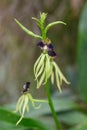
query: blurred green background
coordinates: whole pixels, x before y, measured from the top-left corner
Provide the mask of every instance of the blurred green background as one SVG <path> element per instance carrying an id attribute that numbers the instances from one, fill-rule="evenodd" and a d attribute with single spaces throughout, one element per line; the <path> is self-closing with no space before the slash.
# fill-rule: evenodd
<path id="1" fill-rule="evenodd" d="M 86 0 L 4 0 L 2 1 L 0 0 L 0 103 L 1 105 L 16 102 L 18 98 L 21 94 L 23 84 L 27 81 L 31 81 L 31 91 L 34 96 L 35 97 L 40 98 L 46 97 L 45 90 L 44 86 L 40 90 L 36 91 L 36 84 L 34 80 L 33 70 L 33 66 L 36 60 L 40 53 L 40 51 L 37 47 L 36 44 L 38 41 L 29 36 L 19 28 L 17 24 L 15 23 L 14 18 L 16 18 L 25 26 L 34 32 L 38 34 L 40 33 L 39 29 L 31 18 L 33 17 L 31 16 L 38 17 L 39 17 L 39 13 L 42 12 L 48 13 L 48 17 L 46 21 L 46 23 L 48 23 L 54 21 L 61 20 L 67 23 L 67 26 L 59 25 L 58 25 L 54 27 L 48 32 L 48 36 L 52 41 L 55 47 L 54 47 L 57 54 L 57 56 L 56 61 L 67 78 L 71 83 L 69 87 L 64 84 L 62 86 L 63 92 L 62 97 L 68 97 L 73 95 L 75 96 L 75 100 L 85 108 L 85 113 L 87 113 L 87 105 L 86 107 L 87 99 L 87 35 L 87 4 Z M 51 86 L 52 93 L 56 96 L 56 92 L 57 92 L 56 86 Z M 82 130 L 86 130 L 85 127 L 84 129 L 80 129 Z M 78 118 L 78 113 L 77 116 Z M 74 129 L 69 129 L 72 130 Z"/>

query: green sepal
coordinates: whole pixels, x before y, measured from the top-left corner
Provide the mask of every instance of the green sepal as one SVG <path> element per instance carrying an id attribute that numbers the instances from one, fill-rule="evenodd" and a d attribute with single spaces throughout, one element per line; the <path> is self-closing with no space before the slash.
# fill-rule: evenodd
<path id="1" fill-rule="evenodd" d="M 36 68 L 36 72 L 35 70 L 36 77 L 38 73 L 39 72 L 41 67 L 44 63 L 45 57 L 45 55 L 43 55 L 40 60 Z"/>
<path id="2" fill-rule="evenodd" d="M 55 79 L 54 75 L 54 71 L 52 69 L 51 77 L 51 81 L 53 85 L 54 83 L 54 79 Z"/>
<path id="3" fill-rule="evenodd" d="M 38 90 L 43 83 L 44 85 L 45 75 L 45 70 L 42 74 L 40 79 L 38 80 L 37 81 L 37 88 Z"/>
<path id="4" fill-rule="evenodd" d="M 42 56 L 43 56 L 43 52 L 36 61 L 34 65 L 34 76 L 36 73 L 36 69 L 40 61 Z"/>
<path id="5" fill-rule="evenodd" d="M 46 54 L 46 60 L 45 69 L 46 77 L 46 81 L 45 81 L 46 83 L 48 79 L 51 75 L 52 70 L 52 66 L 50 60 L 50 58 L 48 54 Z"/>
<path id="6" fill-rule="evenodd" d="M 15 18 L 16 23 L 20 26 L 23 31 L 24 31 L 29 35 L 35 38 L 42 39 L 42 37 L 36 34 L 29 30 L 25 27 L 16 19 Z"/>
<path id="7" fill-rule="evenodd" d="M 53 26 L 58 24 L 62 24 L 66 25 L 66 23 L 62 21 L 56 21 L 54 22 L 53 22 L 47 25 L 45 29 L 45 33 L 47 33 L 48 30 Z"/>
<path id="8" fill-rule="evenodd" d="M 37 79 L 41 74 L 44 70 L 44 64 L 42 64 L 42 65 L 38 73 L 39 74 L 36 74 L 35 78 L 36 76 L 36 81 Z"/>

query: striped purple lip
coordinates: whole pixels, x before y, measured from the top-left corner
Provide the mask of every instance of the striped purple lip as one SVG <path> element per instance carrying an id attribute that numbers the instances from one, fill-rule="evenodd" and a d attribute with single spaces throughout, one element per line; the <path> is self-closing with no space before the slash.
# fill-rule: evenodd
<path id="1" fill-rule="evenodd" d="M 26 82 L 23 87 L 23 93 L 28 91 L 30 86 L 30 82 Z"/>

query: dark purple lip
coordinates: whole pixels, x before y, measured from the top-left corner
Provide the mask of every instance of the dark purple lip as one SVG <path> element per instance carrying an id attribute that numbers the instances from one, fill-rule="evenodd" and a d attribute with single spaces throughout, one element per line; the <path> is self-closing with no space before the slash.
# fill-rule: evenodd
<path id="1" fill-rule="evenodd" d="M 26 82 L 23 87 L 23 93 L 28 91 L 30 86 L 30 82 Z"/>
<path id="2" fill-rule="evenodd" d="M 56 55 L 55 51 L 49 50 L 48 53 L 48 55 L 52 57 L 56 57 Z"/>

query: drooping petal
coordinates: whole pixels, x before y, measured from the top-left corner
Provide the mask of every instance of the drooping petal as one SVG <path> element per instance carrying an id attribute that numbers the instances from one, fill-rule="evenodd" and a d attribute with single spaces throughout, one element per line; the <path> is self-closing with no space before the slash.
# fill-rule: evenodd
<path id="1" fill-rule="evenodd" d="M 42 74 L 40 79 L 38 80 L 37 81 L 37 88 L 38 90 L 43 83 L 44 83 L 46 75 L 45 74 L 45 70 Z"/>
<path id="2" fill-rule="evenodd" d="M 35 104 L 35 102 L 41 101 L 39 99 L 38 101 L 34 99 L 33 98 L 30 93 L 29 95 L 28 93 L 28 95 L 33 107 L 36 109 L 38 109 L 42 106 L 41 105 L 40 103 L 37 107 Z"/>
<path id="3" fill-rule="evenodd" d="M 55 71 L 56 83 L 59 90 L 61 93 L 61 88 L 60 79 L 59 78 L 61 77 L 58 77 L 58 74 L 55 68 Z"/>
<path id="4" fill-rule="evenodd" d="M 35 73 L 35 75 L 36 77 L 41 67 L 44 63 L 45 57 L 45 55 L 43 55 L 40 60 L 36 68 Z"/>
<path id="5" fill-rule="evenodd" d="M 51 81 L 53 85 L 54 83 L 54 77 L 55 79 L 54 75 L 54 71 L 52 69 L 51 77 Z"/>
<path id="6" fill-rule="evenodd" d="M 44 64 L 42 64 L 42 65 L 37 75 L 36 74 L 36 79 L 34 80 L 38 80 L 37 79 L 41 74 L 44 70 Z"/>
<path id="7" fill-rule="evenodd" d="M 46 83 L 48 79 L 51 75 L 52 69 L 52 67 L 49 55 L 47 53 L 46 55 L 46 59 L 45 63 L 46 61 L 45 66 L 46 77 L 45 81 Z"/>
<path id="8" fill-rule="evenodd" d="M 15 112 L 18 112 L 19 110 L 19 108 L 20 104 L 24 97 L 24 95 L 22 95 L 19 99 L 17 103 Z"/>
<path id="9" fill-rule="evenodd" d="M 52 63 L 53 65 L 55 70 L 56 80 L 57 83 L 60 90 L 60 87 L 62 83 L 63 80 L 66 84 L 70 84 L 65 77 L 56 63 L 53 61 Z"/>
<path id="10" fill-rule="evenodd" d="M 38 62 L 39 64 L 41 57 L 45 54 L 42 53 L 36 61 L 34 65 L 34 75 L 36 70 L 36 69 L 38 65 Z"/>

